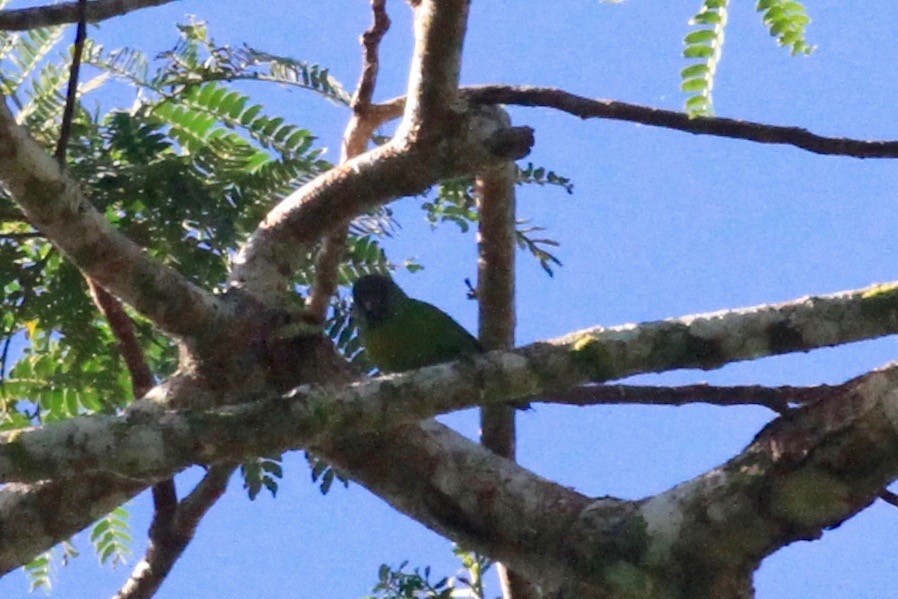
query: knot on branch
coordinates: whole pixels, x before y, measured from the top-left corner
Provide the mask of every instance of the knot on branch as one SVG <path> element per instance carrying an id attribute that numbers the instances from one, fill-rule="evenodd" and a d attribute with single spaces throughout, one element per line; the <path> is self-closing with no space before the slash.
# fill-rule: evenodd
<path id="1" fill-rule="evenodd" d="M 486 149 L 497 158 L 508 160 L 516 160 L 524 157 L 528 155 L 535 141 L 533 128 L 525 126 L 520 126 L 500 130 L 496 132 L 485 141 Z"/>
<path id="2" fill-rule="evenodd" d="M 477 172 L 490 167 L 525 157 L 530 151 L 535 141 L 533 128 L 523 126 L 511 127 L 510 117 L 503 108 L 492 105 L 468 107 L 465 139 L 457 152 L 459 171 L 464 172 Z"/>

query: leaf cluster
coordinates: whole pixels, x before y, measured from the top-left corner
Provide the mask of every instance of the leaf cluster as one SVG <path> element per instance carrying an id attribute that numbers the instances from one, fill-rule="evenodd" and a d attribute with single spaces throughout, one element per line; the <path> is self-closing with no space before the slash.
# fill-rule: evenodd
<path id="1" fill-rule="evenodd" d="M 712 95 L 714 80 L 721 57 L 724 43 L 724 31 L 727 24 L 729 0 L 704 0 L 700 9 L 690 22 L 695 28 L 685 36 L 683 56 L 693 62 L 681 71 L 681 88 L 688 96 L 685 106 L 687 112 L 691 117 L 713 116 L 713 102 Z M 803 3 L 793 0 L 757 0 L 756 7 L 768 31 L 780 46 L 788 47 L 793 55 L 810 54 L 815 48 L 806 41 L 805 30 L 811 20 Z"/>

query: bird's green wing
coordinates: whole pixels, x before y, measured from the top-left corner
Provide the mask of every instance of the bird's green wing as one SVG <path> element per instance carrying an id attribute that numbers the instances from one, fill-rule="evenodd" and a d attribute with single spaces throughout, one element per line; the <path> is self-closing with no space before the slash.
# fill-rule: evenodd
<path id="1" fill-rule="evenodd" d="M 365 326 L 360 327 L 363 342 L 370 359 L 383 372 L 396 372 L 415 369 L 425 366 L 454 360 L 465 354 L 473 354 L 482 351 L 480 344 L 472 335 L 448 315 L 431 304 L 405 297 L 389 317 L 375 327 Z"/>

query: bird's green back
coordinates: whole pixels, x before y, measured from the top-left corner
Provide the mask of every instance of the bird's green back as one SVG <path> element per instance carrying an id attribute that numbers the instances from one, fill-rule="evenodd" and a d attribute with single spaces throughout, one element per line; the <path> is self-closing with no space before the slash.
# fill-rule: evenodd
<path id="1" fill-rule="evenodd" d="M 448 315 L 429 303 L 402 296 L 391 302 L 389 315 L 375 324 L 363 322 L 358 323 L 363 344 L 371 361 L 383 372 L 399 372 L 439 363 L 455 360 L 464 355 L 482 352 L 480 344 L 472 335 Z"/>

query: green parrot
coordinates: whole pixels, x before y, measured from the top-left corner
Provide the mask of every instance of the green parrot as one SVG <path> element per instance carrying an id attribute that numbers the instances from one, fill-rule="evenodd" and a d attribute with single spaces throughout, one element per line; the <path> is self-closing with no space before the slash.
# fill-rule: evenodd
<path id="1" fill-rule="evenodd" d="M 368 356 L 373 364 L 384 373 L 400 372 L 440 363 L 456 360 L 465 355 L 482 353 L 483 349 L 478 340 L 446 313 L 431 304 L 411 298 L 386 275 L 365 275 L 357 280 L 353 288 L 353 316 Z"/>

